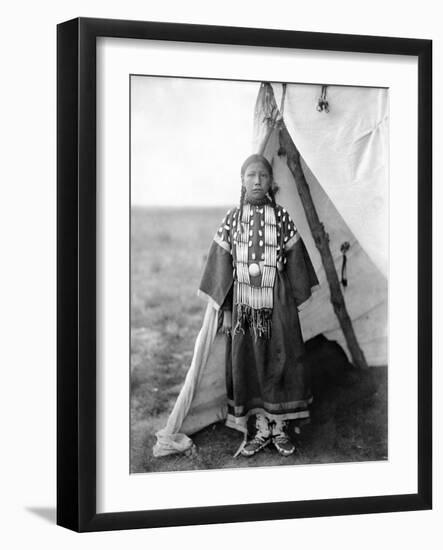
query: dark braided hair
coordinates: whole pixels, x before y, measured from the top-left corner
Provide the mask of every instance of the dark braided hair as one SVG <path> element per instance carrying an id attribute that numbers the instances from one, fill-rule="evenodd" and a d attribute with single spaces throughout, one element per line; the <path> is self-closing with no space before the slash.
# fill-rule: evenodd
<path id="1" fill-rule="evenodd" d="M 242 232 L 243 230 L 241 223 L 243 211 L 244 201 L 246 193 L 246 189 L 244 185 L 241 186 L 240 201 L 239 210 L 237 216 L 237 231 L 238 231 Z"/>
<path id="2" fill-rule="evenodd" d="M 269 173 L 272 181 L 273 177 L 273 169 L 271 164 L 266 158 L 266 157 L 260 154 L 252 154 L 244 161 L 241 167 L 241 176 L 242 180 L 247 169 L 250 164 L 254 162 L 261 162 L 265 167 Z M 246 192 L 246 187 L 242 184 L 240 198 L 240 202 L 239 209 L 237 217 L 237 229 L 241 232 L 244 230 L 241 224 L 244 204 Z M 276 203 L 273 191 L 270 189 L 268 193 L 271 199 L 275 214 L 277 219 Z"/>
<path id="3" fill-rule="evenodd" d="M 272 185 L 268 191 L 268 194 L 270 199 L 276 215 L 277 215 L 276 208 L 277 204 L 276 203 L 275 196 L 275 192 L 273 188 L 272 189 Z"/>
<path id="4" fill-rule="evenodd" d="M 274 210 L 275 216 L 276 221 L 277 219 L 277 206 L 275 198 L 275 192 L 273 188 L 271 186 L 268 192 L 269 197 L 271 201 L 271 204 Z"/>
<path id="5" fill-rule="evenodd" d="M 271 177 L 273 176 L 273 171 L 272 166 L 268 160 L 263 155 L 257 154 L 253 154 L 246 158 L 241 167 L 241 177 L 243 178 L 247 168 L 251 163 L 256 162 L 261 162 L 267 169 L 268 170 Z"/>
<path id="6" fill-rule="evenodd" d="M 269 188 L 268 194 L 270 198 L 273 209 L 274 209 L 275 219 L 277 223 L 278 218 L 277 215 L 277 204 L 275 198 L 275 194 L 277 190 L 277 188 L 273 188 L 271 184 L 270 190 Z M 283 260 L 283 227 L 281 227 L 280 232 L 280 244 L 279 242 L 280 249 L 277 258 Z"/>

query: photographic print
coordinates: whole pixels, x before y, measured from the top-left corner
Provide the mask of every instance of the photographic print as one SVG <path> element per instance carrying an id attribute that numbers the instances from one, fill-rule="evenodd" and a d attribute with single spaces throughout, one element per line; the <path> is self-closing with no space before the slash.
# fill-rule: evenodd
<path id="1" fill-rule="evenodd" d="M 131 390 L 130 433 L 131 473 L 388 460 L 387 442 L 388 158 L 388 89 L 305 83 L 276 83 L 130 75 L 131 284 Z"/>
<path id="2" fill-rule="evenodd" d="M 432 287 L 431 283 L 432 231 L 432 41 L 426 40 L 151 22 L 78 18 L 57 26 L 57 524 L 79 531 L 91 531 L 421 510 L 432 508 Z"/>

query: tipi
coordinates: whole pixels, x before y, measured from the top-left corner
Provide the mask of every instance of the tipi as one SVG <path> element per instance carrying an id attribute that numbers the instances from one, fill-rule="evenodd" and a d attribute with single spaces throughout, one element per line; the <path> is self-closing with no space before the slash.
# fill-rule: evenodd
<path id="1" fill-rule="evenodd" d="M 254 113 L 253 152 L 261 149 L 272 165 L 278 188 L 277 201 L 288 209 L 305 243 L 321 286 L 301 310 L 300 317 L 304 340 L 320 334 L 338 342 L 350 356 L 346 341 L 331 303 L 329 287 L 322 261 L 315 242 L 280 139 L 281 125 L 270 123 L 270 119 L 282 121 L 299 153 L 301 165 L 315 208 L 328 236 L 329 246 L 336 269 L 343 282 L 342 294 L 359 345 L 369 366 L 387 365 L 388 261 L 388 89 L 294 84 L 265 83 L 260 86 Z M 217 333 L 218 313 L 209 303 L 195 345 L 193 359 L 181 391 L 165 427 L 157 433 L 154 457 L 187 450 L 193 445 L 189 436 L 210 424 L 226 417 L 226 396 L 223 364 L 224 358 L 225 337 Z M 346 251 L 346 278 L 343 270 L 344 264 L 343 251 Z"/>

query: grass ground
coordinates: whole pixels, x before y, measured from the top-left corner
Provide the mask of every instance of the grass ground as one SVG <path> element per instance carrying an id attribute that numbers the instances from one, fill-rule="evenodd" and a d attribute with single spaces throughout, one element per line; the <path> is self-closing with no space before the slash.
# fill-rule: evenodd
<path id="1" fill-rule="evenodd" d="M 211 239 L 227 209 L 132 209 L 131 274 L 131 472 L 171 471 L 258 466 L 375 460 L 387 459 L 387 374 L 385 368 L 375 368 L 361 374 L 350 372 L 318 389 L 316 402 L 312 408 L 312 420 L 297 438 L 297 454 L 283 459 L 271 447 L 250 459 L 232 456 L 243 438 L 240 434 L 220 424 L 211 425 L 193 437 L 196 447 L 191 453 L 155 459 L 152 454 L 156 431 L 163 426 L 179 392 L 191 360 L 194 343 L 202 321 L 205 303 L 195 295 Z"/>

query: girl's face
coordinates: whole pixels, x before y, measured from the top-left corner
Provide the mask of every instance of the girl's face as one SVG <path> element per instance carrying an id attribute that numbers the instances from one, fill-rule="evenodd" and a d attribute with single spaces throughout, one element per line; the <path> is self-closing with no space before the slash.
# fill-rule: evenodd
<path id="1" fill-rule="evenodd" d="M 271 186 L 272 182 L 271 176 L 266 167 L 262 162 L 258 161 L 259 162 L 253 162 L 249 164 L 242 178 L 242 182 L 246 190 L 246 199 L 261 200 L 265 197 Z"/>

